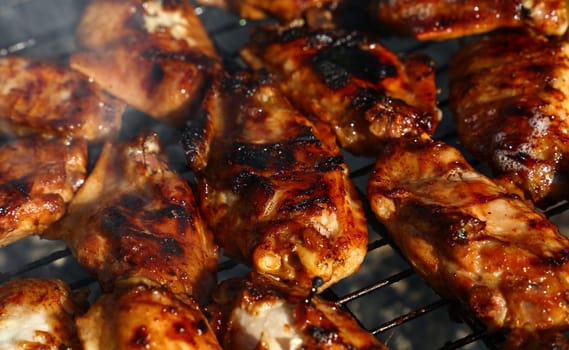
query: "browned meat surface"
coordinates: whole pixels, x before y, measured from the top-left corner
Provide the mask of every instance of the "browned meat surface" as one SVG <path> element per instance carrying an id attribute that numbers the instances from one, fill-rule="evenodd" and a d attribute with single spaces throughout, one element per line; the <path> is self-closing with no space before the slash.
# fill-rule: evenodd
<path id="1" fill-rule="evenodd" d="M 80 349 L 74 321 L 74 317 L 82 312 L 86 306 L 86 302 L 81 294 L 71 292 L 69 288 L 62 280 L 54 279 L 18 278 L 0 285 L 0 349 L 5 350 L 45 350 Z"/>
<path id="2" fill-rule="evenodd" d="M 122 99 L 135 108 L 159 120 L 174 124 L 181 124 L 189 117 L 192 110 L 200 101 L 212 75 L 219 67 L 216 57 L 216 52 L 192 6 L 187 1 L 133 0 L 94 0 L 87 7 L 77 30 L 78 41 L 83 50 L 73 55 L 70 61 L 71 67 L 89 76 L 112 94 Z"/>
<path id="3" fill-rule="evenodd" d="M 436 106 L 435 68 L 431 59 L 423 55 L 415 55 L 403 60 L 376 41 L 352 34 L 348 35 L 331 31 L 307 31 L 302 28 L 279 29 L 271 27 L 258 29 L 252 37 L 249 45 L 242 50 L 241 55 L 248 64 L 256 69 L 264 68 L 276 76 L 280 87 L 295 106 L 308 115 L 313 115 L 330 125 L 335 132 L 341 146 L 355 154 L 372 155 L 388 140 L 433 133 L 441 117 L 441 113 Z"/>
<path id="4" fill-rule="evenodd" d="M 176 295 L 161 287 L 127 283 L 119 286 L 111 293 L 102 295 L 86 314 L 77 319 L 77 326 L 82 346 L 86 350 L 117 349 L 136 349 L 159 350 L 167 349 L 186 350 L 221 350 L 213 332 L 209 325 L 207 320 L 193 300 L 181 294 Z"/>
<path id="5" fill-rule="evenodd" d="M 397 33 L 415 37 L 420 40 L 442 40 L 489 32 L 499 28 L 527 27 L 541 34 L 548 35 L 564 35 L 569 25 L 569 6 L 567 1 L 563 0 L 461 0 L 372 0 L 371 11 L 379 20 L 380 24 Z"/>
<path id="6" fill-rule="evenodd" d="M 299 349 L 312 350 L 379 350 L 386 349 L 374 336 L 360 327 L 354 318 L 335 304 L 286 288 L 256 273 L 251 273 L 245 278 L 237 278 L 226 280 L 219 286 L 214 295 L 214 303 L 207 309 L 212 315 L 212 322 L 219 339 L 225 349 L 240 350 L 258 349 L 269 350 Z"/>
<path id="7" fill-rule="evenodd" d="M 70 141 L 29 136 L 0 146 L 0 246 L 4 246 L 17 240 L 32 234 L 40 234 L 51 224 L 61 218 L 65 213 L 67 204 L 73 197 L 75 192 L 83 183 L 85 176 L 87 164 L 87 147 L 85 141 L 81 140 Z"/>
<path id="8" fill-rule="evenodd" d="M 348 171 L 331 132 L 323 124 L 318 126 L 292 107 L 274 84 L 262 77 L 244 74 L 225 76 L 215 83 L 204 103 L 205 111 L 203 126 L 196 123 L 186 130 L 183 141 L 190 165 L 197 174 L 201 208 L 225 254 L 251 264 L 256 271 L 304 289 L 310 289 L 314 278 L 320 278 L 324 288 L 358 270 L 366 253 L 368 233 L 361 203 L 349 178 Z"/>
<path id="9" fill-rule="evenodd" d="M 509 334 L 505 343 L 500 345 L 500 350 L 569 350 L 569 340 L 561 331 L 546 331 L 535 334 L 529 333 L 522 331 L 514 331 Z"/>
<path id="10" fill-rule="evenodd" d="M 212 235 L 202 220 L 192 190 L 187 181 L 168 167 L 167 161 L 156 134 L 135 138 L 125 143 L 107 142 L 93 170 L 70 204 L 67 215 L 48 230 L 46 237 L 64 239 L 79 263 L 86 269 L 96 275 L 104 290 L 111 290 L 116 280 L 124 278 L 146 278 L 166 287 L 175 293 L 188 293 L 201 302 L 207 300 L 209 291 L 214 287 L 217 264 L 217 248 L 214 244 Z"/>
<path id="11" fill-rule="evenodd" d="M 199 18 L 195 15 L 194 8 L 186 1 L 168 0 L 92 0 L 86 9 L 77 28 L 77 38 L 81 46 L 88 49 L 105 49 L 117 42 L 127 40 L 149 40 L 164 49 L 173 52 L 186 50 L 194 48 L 199 52 L 211 57 L 216 57 L 217 53 Z"/>
<path id="12" fill-rule="evenodd" d="M 97 85 L 89 81 L 87 77 L 68 68 L 33 60 L 29 58 L 11 56 L 0 59 L 0 132 L 7 134 L 25 135 L 32 133 L 53 134 L 62 137 L 68 136 L 81 137 L 91 141 L 98 141 L 117 136 L 121 127 L 122 113 L 125 107 L 124 103 L 109 96 Z"/>
<path id="13" fill-rule="evenodd" d="M 567 198 L 569 191 L 567 177 L 569 173 L 569 74 L 569 42 L 565 39 L 547 39 L 522 32 L 509 32 L 480 39 L 462 48 L 451 60 L 449 75 L 451 107 L 462 144 L 479 159 L 489 164 L 495 173 L 518 186 L 535 202 L 545 203 Z"/>
<path id="14" fill-rule="evenodd" d="M 569 330 L 569 307 L 566 294 L 569 289 L 569 241 L 542 213 L 535 210 L 530 202 L 521 199 L 474 170 L 465 160 L 457 149 L 443 143 L 418 141 L 410 145 L 394 144 L 386 148 L 379 156 L 369 181 L 368 194 L 372 209 L 419 275 L 441 295 L 464 304 L 493 332 L 500 329 L 529 332 Z"/>
<path id="15" fill-rule="evenodd" d="M 208 6 L 217 6 L 232 11 L 240 17 L 253 20 L 272 18 L 276 19 L 283 24 L 288 24 L 295 21 L 310 19 L 313 15 L 319 17 L 324 16 L 326 21 L 331 20 L 331 11 L 338 7 L 339 0 L 274 0 L 270 1 L 264 0 L 198 0 L 199 3 Z"/>

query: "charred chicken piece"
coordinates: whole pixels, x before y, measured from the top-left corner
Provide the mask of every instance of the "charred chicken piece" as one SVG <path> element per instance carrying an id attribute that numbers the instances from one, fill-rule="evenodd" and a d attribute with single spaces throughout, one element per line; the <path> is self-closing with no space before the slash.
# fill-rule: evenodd
<path id="1" fill-rule="evenodd" d="M 235 278 L 223 281 L 214 294 L 214 303 L 207 308 L 212 317 L 212 324 L 224 348 L 237 350 L 262 349 L 270 350 L 297 349 L 315 350 L 320 349 L 355 350 L 359 349 L 374 350 L 387 349 L 372 334 L 362 329 L 352 317 L 335 304 L 315 297 L 310 297 L 295 290 L 286 288 L 256 273 L 251 273 L 245 278 Z"/>
<path id="2" fill-rule="evenodd" d="M 344 34 L 338 31 L 309 31 L 303 28 L 280 29 L 276 27 L 265 27 L 257 30 L 252 36 L 250 43 L 240 52 L 243 59 L 254 69 L 265 69 L 275 75 L 280 87 L 295 106 L 308 115 L 313 115 L 331 126 L 334 130 L 341 146 L 357 155 L 373 155 L 388 140 L 433 133 L 441 117 L 441 113 L 436 106 L 435 68 L 431 59 L 423 55 L 415 55 L 403 60 L 378 42 L 355 34 Z"/>
<path id="3" fill-rule="evenodd" d="M 485 37 L 463 47 L 451 60 L 449 74 L 451 108 L 461 141 L 474 156 L 490 165 L 495 174 L 520 187 L 531 200 L 543 205 L 568 197 L 569 185 L 566 179 L 569 174 L 569 90 L 567 82 L 569 78 L 569 42 L 565 39 L 547 39 L 522 32 L 509 32 Z"/>
<path id="4" fill-rule="evenodd" d="M 40 234 L 50 225 L 65 215 L 67 205 L 83 182 L 85 178 L 87 163 L 87 146 L 85 141 L 78 139 L 70 141 L 59 139 L 47 139 L 37 136 L 30 136 L 25 138 L 14 140 L 0 146 L 0 207 L 2 208 L 0 218 L 0 246 L 4 246 L 32 234 Z"/>
<path id="5" fill-rule="evenodd" d="M 270 1 L 262 0 L 197 0 L 200 4 L 208 6 L 215 6 L 223 8 L 233 12 L 240 17 L 252 20 L 258 20 L 270 18 L 274 18 L 282 24 L 287 25 L 300 21 L 305 21 L 315 27 L 319 27 L 323 24 L 326 25 L 331 24 L 332 18 L 332 11 L 335 10 L 340 2 L 339 0 L 274 0 Z"/>
<path id="6" fill-rule="evenodd" d="M 369 181 L 368 194 L 372 210 L 385 226 L 397 245 L 421 277 L 444 297 L 464 303 L 491 331 L 503 330 L 522 331 L 530 334 L 535 332 L 569 330 L 569 306 L 567 302 L 569 263 L 569 240 L 529 202 L 509 192 L 472 168 L 457 149 L 439 142 L 417 142 L 406 144 L 391 144 L 380 154 Z"/>
<path id="7" fill-rule="evenodd" d="M 172 0 L 165 1 L 155 0 L 94 0 L 87 6 L 77 30 L 78 41 L 83 50 L 73 55 L 70 60 L 71 67 L 89 76 L 111 93 L 137 109 L 159 120 L 176 125 L 182 124 L 203 96 L 203 92 L 219 65 L 214 47 L 189 2 Z"/>
<path id="8" fill-rule="evenodd" d="M 183 141 L 190 165 L 197 175 L 200 204 L 204 214 L 226 255 L 251 264 L 256 271 L 300 288 L 311 289 L 314 278 L 319 278 L 323 283 L 321 290 L 358 270 L 365 256 L 368 236 L 366 223 L 361 203 L 349 178 L 347 167 L 329 129 L 311 121 L 291 106 L 275 85 L 266 78 L 242 73 L 231 76 L 225 75 L 214 84 L 204 103 L 205 111 L 201 125 L 196 122 L 186 130 Z"/>
<path id="9" fill-rule="evenodd" d="M 446 0 L 372 0 L 371 12 L 376 14 L 381 24 L 400 34 L 414 37 L 420 40 L 444 40 L 489 32 L 499 28 L 508 28 L 525 27 L 530 28 L 538 33 L 549 36 L 559 36 L 565 33 L 569 25 L 569 6 L 566 0 L 538 0 L 534 1 L 520 0 L 468 0 L 464 1 Z"/>
<path id="10" fill-rule="evenodd" d="M 89 81 L 87 77 L 66 67 L 17 56 L 0 58 L 0 133 L 20 136 L 34 133 L 54 135 L 61 137 L 81 137 L 91 141 L 99 141 L 117 136 L 121 127 L 122 114 L 126 104 L 106 94 L 98 85 Z"/>
<path id="11" fill-rule="evenodd" d="M 103 294 L 85 315 L 78 317 L 77 322 L 78 333 L 84 350 L 113 349 L 145 349 L 154 350 L 169 349 L 192 350 L 221 350 L 214 333 L 210 327 L 208 321 L 193 300 L 184 294 L 175 294 L 163 287 L 149 285 L 144 283 L 120 283 L 112 293 Z"/>
<path id="12" fill-rule="evenodd" d="M 80 348 L 73 317 L 83 312 L 87 304 L 83 294 L 72 292 L 64 282 L 58 279 L 18 278 L 0 285 L 0 349 L 7 350 L 22 349 L 43 349 L 47 350 L 76 349 Z"/>
<path id="13" fill-rule="evenodd" d="M 137 137 L 125 143 L 106 142 L 93 170 L 69 206 L 67 215 L 46 232 L 45 237 L 64 240 L 81 265 L 96 276 L 105 291 L 111 290 L 116 280 L 127 278 L 145 278 L 168 288 L 175 293 L 187 293 L 204 303 L 215 284 L 215 275 L 217 267 L 217 248 L 213 242 L 213 238 L 202 219 L 191 188 L 186 180 L 169 168 L 156 134 Z"/>

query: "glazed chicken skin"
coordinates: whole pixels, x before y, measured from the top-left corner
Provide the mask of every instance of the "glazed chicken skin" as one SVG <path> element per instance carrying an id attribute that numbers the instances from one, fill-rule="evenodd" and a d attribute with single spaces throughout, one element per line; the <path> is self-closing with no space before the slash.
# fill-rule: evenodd
<path id="1" fill-rule="evenodd" d="M 569 329 L 569 306 L 566 301 L 569 288 L 569 240 L 529 202 L 510 192 L 472 168 L 457 149 L 441 142 L 418 141 L 414 143 L 390 145 L 378 155 L 377 162 L 369 180 L 368 193 L 371 208 L 379 220 L 387 227 L 389 234 L 420 276 L 442 296 L 463 303 L 487 326 L 489 331 L 506 330 L 530 334 L 543 331 L 560 331 Z"/>
<path id="2" fill-rule="evenodd" d="M 242 18 L 253 20 L 258 20 L 272 18 L 277 20 L 284 25 L 288 25 L 298 21 L 307 20 L 312 23 L 311 18 L 318 18 L 323 16 L 326 22 L 331 21 L 331 11 L 335 10 L 340 2 L 337 0 L 274 0 L 270 1 L 262 0 L 198 0 L 199 3 L 208 6 L 217 6 L 231 11 Z"/>
<path id="3" fill-rule="evenodd" d="M 118 42 L 128 39 L 133 40 L 143 39 L 152 41 L 167 51 L 181 51 L 193 48 L 206 55 L 212 57 L 217 57 L 216 50 L 200 20 L 195 14 L 194 8 L 187 2 L 174 0 L 155 1 L 151 0 L 92 0 L 84 11 L 76 33 L 78 41 L 82 47 L 95 50 L 107 48 Z M 93 31 L 94 27 L 100 30 Z"/>
<path id="4" fill-rule="evenodd" d="M 122 114 L 125 108 L 125 104 L 105 93 L 98 85 L 89 81 L 87 77 L 66 67 L 17 56 L 0 58 L 0 132 L 9 135 L 47 134 L 62 137 L 80 137 L 90 141 L 100 141 L 117 136 L 121 128 Z"/>
<path id="5" fill-rule="evenodd" d="M 184 294 L 175 294 L 165 288 L 145 283 L 119 283 L 112 293 L 103 294 L 87 313 L 77 318 L 78 333 L 83 350 L 98 350 L 102 349 L 117 350 L 138 349 L 159 350 L 166 349 L 189 350 L 221 350 L 214 333 L 210 327 L 208 321 L 195 302 Z"/>
<path id="6" fill-rule="evenodd" d="M 509 32 L 488 36 L 464 46 L 451 60 L 449 71 L 450 104 L 461 142 L 475 157 L 490 165 L 495 175 L 521 188 L 528 198 L 541 205 L 546 205 L 568 197 L 569 190 L 566 178 L 569 174 L 569 90 L 567 82 L 569 78 L 569 41 L 565 39 L 547 39 L 522 32 Z"/>
<path id="7" fill-rule="evenodd" d="M 354 318 L 334 303 L 311 297 L 280 285 L 274 281 L 256 273 L 250 273 L 246 277 L 229 279 L 222 282 L 214 294 L 214 303 L 208 307 L 216 333 L 225 349 L 242 350 L 256 349 L 273 350 L 297 349 L 314 350 L 378 350 L 387 349 L 373 335 L 360 327 Z"/>
<path id="8" fill-rule="evenodd" d="M 5 350 L 26 349 L 49 350 L 72 349 L 81 349 L 77 336 L 74 317 L 82 313 L 87 305 L 81 293 L 75 293 L 70 290 L 68 285 L 58 279 L 24 278 L 17 278 L 0 285 L 0 349 Z"/>
<path id="9" fill-rule="evenodd" d="M 47 230 L 44 237 L 52 239 L 63 239 L 81 265 L 88 271 L 95 275 L 105 292 L 111 290 L 117 280 L 128 278 L 143 278 L 164 286 L 175 293 L 186 293 L 204 303 L 215 285 L 218 256 L 212 235 L 201 218 L 192 190 L 187 181 L 169 167 L 157 135 L 152 133 L 148 135 L 141 135 L 126 142 L 106 142 L 94 168 L 69 206 L 67 215 Z"/>
<path id="10" fill-rule="evenodd" d="M 515 331 L 508 334 L 505 342 L 500 345 L 500 350 L 565 350 L 569 349 L 569 340 L 562 331 L 545 331 L 537 333 L 529 333 L 522 331 Z"/>
<path id="11" fill-rule="evenodd" d="M 538 0 L 534 1 L 520 0 L 461 0 L 372 0 L 370 12 L 378 17 L 380 24 L 399 34 L 414 37 L 420 40 L 444 40 L 485 33 L 501 28 L 510 28 L 527 27 L 542 35 L 551 36 L 559 36 L 565 33 L 569 25 L 569 6 L 566 0 Z"/>
<path id="12" fill-rule="evenodd" d="M 33 234 L 40 234 L 53 223 L 64 216 L 68 204 L 85 179 L 87 164 L 87 146 L 85 141 L 80 139 L 70 141 L 62 139 L 48 139 L 38 136 L 31 136 L 10 141 L 0 147 L 0 207 L 2 208 L 0 218 L 0 246 L 5 246 L 17 240 Z"/>
<path id="13" fill-rule="evenodd" d="M 254 270 L 293 286 L 309 290 L 315 278 L 322 282 L 321 290 L 358 270 L 365 256 L 368 236 L 366 223 L 361 203 L 349 178 L 347 167 L 329 129 L 324 125 L 317 125 L 293 108 L 273 83 L 264 77 L 241 72 L 234 75 L 226 74 L 215 83 L 205 101 L 203 118 L 189 126 L 184 133 L 183 142 L 189 164 L 197 176 L 199 202 L 204 215 L 226 255 L 250 264 Z"/>
<path id="14" fill-rule="evenodd" d="M 435 66 L 432 60 L 424 55 L 414 55 L 403 60 L 378 42 L 355 34 L 347 34 L 336 31 L 309 31 L 304 28 L 292 28 L 264 27 L 254 31 L 249 44 L 240 52 L 243 58 L 253 69 L 265 69 L 274 75 L 280 87 L 295 106 L 306 114 L 315 116 L 332 127 L 341 146 L 354 154 L 372 156 L 388 140 L 417 136 L 425 133 L 432 135 L 442 115 L 436 106 Z"/>
<path id="15" fill-rule="evenodd" d="M 219 68 L 216 51 L 200 21 L 189 2 L 174 0 L 94 0 L 87 6 L 77 29 L 77 41 L 82 49 L 70 57 L 71 67 L 87 75 L 116 97 L 120 98 L 133 107 L 161 121 L 175 125 L 180 125 L 188 118 L 189 114 L 199 103 L 212 76 Z"/>

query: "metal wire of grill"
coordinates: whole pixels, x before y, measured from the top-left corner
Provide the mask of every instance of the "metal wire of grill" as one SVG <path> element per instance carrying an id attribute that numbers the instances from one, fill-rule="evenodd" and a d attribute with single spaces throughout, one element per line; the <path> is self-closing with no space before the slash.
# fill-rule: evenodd
<path id="1" fill-rule="evenodd" d="M 420 280 L 394 246 L 384 228 L 374 217 L 370 209 L 366 208 L 370 233 L 370 240 L 366 262 L 359 273 L 341 282 L 324 292 L 323 296 L 334 301 L 341 307 L 351 312 L 361 325 L 390 347 L 396 349 L 418 348 L 425 349 L 497 349 L 500 341 L 500 336 L 489 336 L 480 324 L 459 307 L 441 298 Z M 0 0 L 0 56 L 13 55 L 25 55 L 63 62 L 75 48 L 74 29 L 86 0 Z M 32 237 L 0 249 L 0 284 L 18 276 L 51 277 L 60 278 L 69 283 L 72 288 L 89 288 L 93 302 L 100 292 L 96 281 L 77 264 L 69 251 L 62 242 L 46 241 Z M 427 52 L 438 62 L 437 83 L 441 89 L 439 99 L 444 118 L 435 137 L 446 142 L 458 145 L 448 110 L 448 94 L 446 90 L 448 58 L 461 45 L 459 41 L 440 43 L 420 43 L 410 40 L 386 38 L 385 45 L 404 55 L 414 52 Z M 239 49 L 246 41 L 249 27 L 263 23 L 244 21 L 218 9 L 196 6 L 196 13 L 201 16 L 221 55 L 230 60 L 235 59 Z M 351 177 L 365 202 L 365 187 L 374 159 L 357 158 L 346 153 L 345 158 L 351 170 Z M 247 267 L 223 257 L 218 269 L 220 279 L 243 274 Z M 564 203 L 545 212 L 549 217 L 562 216 L 569 208 L 569 204 Z M 172 152 L 179 155 L 179 151 Z"/>

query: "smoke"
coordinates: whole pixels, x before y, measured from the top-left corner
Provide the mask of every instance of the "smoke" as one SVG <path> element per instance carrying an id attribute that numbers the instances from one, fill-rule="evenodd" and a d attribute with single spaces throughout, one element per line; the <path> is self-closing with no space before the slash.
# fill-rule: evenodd
<path id="1" fill-rule="evenodd" d="M 0 49 L 0 56 L 11 54 L 18 54 L 56 60 L 60 60 L 70 52 L 75 49 L 74 30 L 80 14 L 88 0 L 0 0 Z"/>

